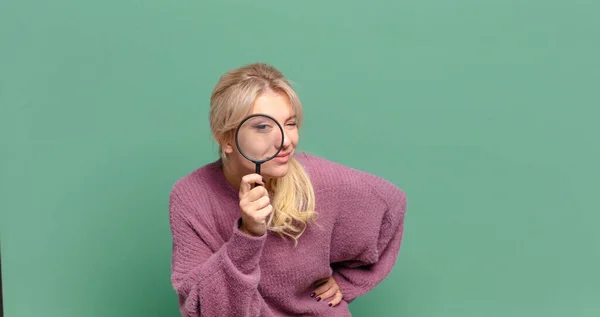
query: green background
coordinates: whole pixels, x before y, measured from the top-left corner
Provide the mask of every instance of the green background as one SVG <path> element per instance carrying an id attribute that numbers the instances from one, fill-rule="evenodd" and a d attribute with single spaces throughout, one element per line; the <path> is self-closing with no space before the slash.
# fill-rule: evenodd
<path id="1" fill-rule="evenodd" d="M 409 200 L 404 242 L 398 262 L 387 280 L 350 306 L 354 316 L 600 316 L 599 162 L 600 5 L 593 1 L 477 1 L 473 0 L 347 1 L 158 1 L 154 0 L 66 1 L 4 1 L 0 2 L 0 235 L 6 316 L 178 316 L 177 299 L 169 281 L 171 241 L 167 209 L 169 189 L 178 178 L 216 158 L 208 127 L 208 98 L 220 74 L 256 60 L 274 64 L 294 82 L 306 108 L 306 120 L 301 139 L 301 150 L 383 176 L 405 189 Z"/>

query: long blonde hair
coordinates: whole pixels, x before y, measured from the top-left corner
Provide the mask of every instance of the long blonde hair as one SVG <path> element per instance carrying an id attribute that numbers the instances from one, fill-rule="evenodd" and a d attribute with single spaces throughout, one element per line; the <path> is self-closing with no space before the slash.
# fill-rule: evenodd
<path id="1" fill-rule="evenodd" d="M 226 140 L 232 140 L 237 126 L 249 112 L 256 98 L 261 94 L 267 92 L 282 92 L 288 97 L 296 113 L 298 128 L 300 128 L 303 117 L 302 105 L 297 95 L 284 75 L 273 66 L 262 63 L 254 63 L 229 71 L 220 78 L 212 93 L 210 101 L 210 125 L 213 135 L 222 142 Z M 285 176 L 273 180 L 266 186 L 273 195 L 272 204 L 273 210 L 267 221 L 267 229 L 278 234 L 283 237 L 287 236 L 292 238 L 296 247 L 298 239 L 304 232 L 308 224 L 316 220 L 314 189 L 306 172 L 296 159 L 292 158 L 290 162 L 288 172 Z M 227 157 L 219 144 L 219 152 L 223 163 L 227 162 Z"/>

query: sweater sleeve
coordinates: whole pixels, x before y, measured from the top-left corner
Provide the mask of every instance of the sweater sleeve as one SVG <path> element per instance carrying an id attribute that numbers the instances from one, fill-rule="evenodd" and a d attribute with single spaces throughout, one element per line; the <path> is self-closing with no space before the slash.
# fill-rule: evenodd
<path id="1" fill-rule="evenodd" d="M 172 192 L 169 206 L 170 224 L 173 241 L 171 279 L 178 297 L 181 316 L 190 317 L 219 316 L 268 316 L 267 307 L 258 290 L 260 275 L 259 262 L 266 239 L 266 235 L 255 237 L 247 235 L 240 231 L 238 227 L 239 220 L 232 224 L 234 227 L 232 236 L 218 249 L 213 251 L 205 241 L 212 239 L 209 229 L 195 227 L 190 220 L 193 214 L 185 204 L 176 195 Z"/>
<path id="2" fill-rule="evenodd" d="M 345 195 L 349 195 L 343 204 L 335 226 L 332 244 L 332 264 L 333 276 L 342 291 L 343 299 L 349 303 L 373 289 L 390 273 L 398 257 L 404 230 L 404 217 L 407 205 L 405 193 L 393 184 L 381 178 L 363 174 L 362 178 L 364 182 L 349 187 Z"/>

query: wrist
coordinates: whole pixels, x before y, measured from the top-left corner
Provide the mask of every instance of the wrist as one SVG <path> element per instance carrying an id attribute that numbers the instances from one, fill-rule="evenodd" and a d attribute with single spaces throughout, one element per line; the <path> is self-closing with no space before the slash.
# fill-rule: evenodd
<path id="1" fill-rule="evenodd" d="M 243 219 L 242 221 L 241 219 L 238 227 L 241 232 L 247 235 L 256 236 L 255 234 L 254 234 L 245 227 L 243 223 Z"/>

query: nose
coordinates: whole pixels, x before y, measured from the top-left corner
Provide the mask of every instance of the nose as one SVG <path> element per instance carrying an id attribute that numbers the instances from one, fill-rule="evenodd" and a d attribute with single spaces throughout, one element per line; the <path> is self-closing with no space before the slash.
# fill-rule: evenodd
<path id="1" fill-rule="evenodd" d="M 290 139 L 288 138 L 287 133 L 286 134 L 284 130 L 284 136 L 283 145 L 283 149 L 285 149 L 289 147 L 291 143 Z"/>

